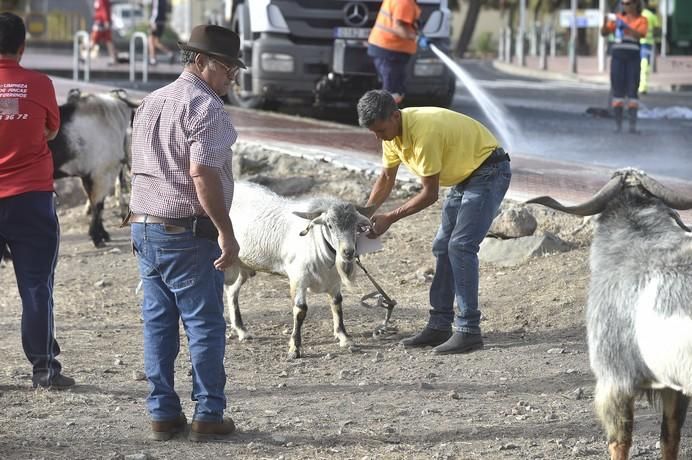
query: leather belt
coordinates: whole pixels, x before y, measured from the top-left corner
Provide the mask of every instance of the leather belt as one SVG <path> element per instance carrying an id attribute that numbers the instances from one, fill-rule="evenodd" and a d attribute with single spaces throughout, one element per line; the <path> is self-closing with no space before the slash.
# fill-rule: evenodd
<path id="1" fill-rule="evenodd" d="M 192 228 L 195 217 L 183 218 L 166 218 L 152 215 L 131 213 L 124 223 L 142 223 L 161 224 L 172 225 L 187 228 Z"/>
<path id="2" fill-rule="evenodd" d="M 490 156 L 487 157 L 481 165 L 482 166 L 500 163 L 504 161 L 510 161 L 509 153 L 506 153 L 502 147 L 498 147 L 492 152 Z"/>

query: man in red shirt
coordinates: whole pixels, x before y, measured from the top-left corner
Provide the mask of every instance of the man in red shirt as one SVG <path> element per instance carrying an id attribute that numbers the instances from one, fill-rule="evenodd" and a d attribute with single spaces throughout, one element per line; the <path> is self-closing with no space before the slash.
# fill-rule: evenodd
<path id="1" fill-rule="evenodd" d="M 19 64 L 25 48 L 25 25 L 20 17 L 8 12 L 0 14 L 0 250 L 8 246 L 12 254 L 15 273 L 23 309 L 21 328 L 24 352 L 33 366 L 32 386 L 62 388 L 74 385 L 74 380 L 61 374 L 61 366 L 56 357 L 61 351 L 54 337 L 53 302 L 53 282 L 59 244 L 59 226 L 53 199 L 53 158 L 46 142 L 56 136 L 59 128 L 59 111 L 52 83 L 46 75 L 22 68 Z"/>

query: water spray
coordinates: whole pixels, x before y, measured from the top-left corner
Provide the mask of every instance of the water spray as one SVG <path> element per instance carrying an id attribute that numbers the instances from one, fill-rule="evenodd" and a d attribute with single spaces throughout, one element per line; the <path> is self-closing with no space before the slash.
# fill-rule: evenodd
<path id="1" fill-rule="evenodd" d="M 477 81 L 447 55 L 434 44 L 430 42 L 429 47 L 438 58 L 449 68 L 468 90 L 492 125 L 495 133 L 500 139 L 506 149 L 510 151 L 515 151 L 519 146 L 520 129 L 518 125 L 501 105 L 488 93 L 479 85 Z"/>

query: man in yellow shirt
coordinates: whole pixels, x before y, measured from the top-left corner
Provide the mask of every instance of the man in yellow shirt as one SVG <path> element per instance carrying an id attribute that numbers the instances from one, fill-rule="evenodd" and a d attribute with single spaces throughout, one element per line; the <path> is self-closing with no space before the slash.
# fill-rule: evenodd
<path id="1" fill-rule="evenodd" d="M 372 189 L 367 205 L 379 208 L 389 196 L 394 186 L 398 167 L 402 163 L 421 179 L 422 190 L 401 206 L 391 211 L 374 215 L 371 219 L 371 235 L 380 236 L 395 222 L 422 210 L 437 202 L 440 186 L 451 187 L 443 205 L 441 224 L 431 247 L 436 258 L 436 269 L 430 290 L 430 315 L 426 327 L 418 334 L 401 342 L 405 347 L 433 346 L 436 354 L 464 353 L 483 348 L 483 342 L 479 325 L 481 314 L 478 307 L 479 265 L 477 256 L 480 244 L 487 232 L 507 191 L 511 177 L 509 158 L 490 131 L 479 122 L 467 116 L 445 109 L 434 107 L 420 107 L 399 109 L 391 95 L 383 90 L 372 90 L 363 95 L 357 106 L 360 125 L 369 129 L 383 142 L 383 168 Z M 455 298 L 459 309 L 455 319 L 454 311 Z"/>

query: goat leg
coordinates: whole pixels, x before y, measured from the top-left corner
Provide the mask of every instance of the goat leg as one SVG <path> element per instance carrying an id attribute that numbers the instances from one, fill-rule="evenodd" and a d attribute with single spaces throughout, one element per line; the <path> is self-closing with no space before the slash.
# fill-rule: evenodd
<path id="1" fill-rule="evenodd" d="M 634 400 L 633 396 L 625 393 L 611 385 L 605 384 L 598 382 L 596 386 L 595 397 L 595 403 L 597 412 L 606 432 L 608 440 L 608 446 L 611 460 L 627 460 L 632 443 L 633 415 L 634 409 Z"/>
<path id="2" fill-rule="evenodd" d="M 294 298 L 293 315 L 293 328 L 289 342 L 289 352 L 287 358 L 290 360 L 296 359 L 301 357 L 301 345 L 302 341 L 301 336 L 301 328 L 307 314 L 308 307 L 306 301 L 306 288 L 294 288 L 292 285 L 291 290 L 293 300 Z"/>
<path id="3" fill-rule="evenodd" d="M 242 341 L 253 338 L 244 325 L 240 311 L 239 302 L 239 294 L 242 286 L 250 276 L 247 271 L 240 269 L 235 279 L 230 286 L 225 284 L 224 289 L 228 304 L 232 305 L 232 309 L 229 313 L 229 317 L 232 330 L 235 331 L 238 336 L 239 341 Z M 231 271 L 228 269 L 227 273 Z"/>
<path id="4" fill-rule="evenodd" d="M 676 460 L 678 457 L 679 446 L 682 427 L 684 423 L 689 402 L 689 398 L 680 392 L 670 389 L 665 389 L 661 391 L 663 411 L 663 417 L 661 425 L 661 455 L 663 460 Z"/>
<path id="5" fill-rule="evenodd" d="M 346 332 L 343 320 L 343 316 L 342 303 L 343 299 L 340 291 L 338 291 L 334 294 L 330 294 L 334 336 L 339 342 L 341 348 L 349 347 L 353 352 L 355 349 L 351 339 Z"/>

